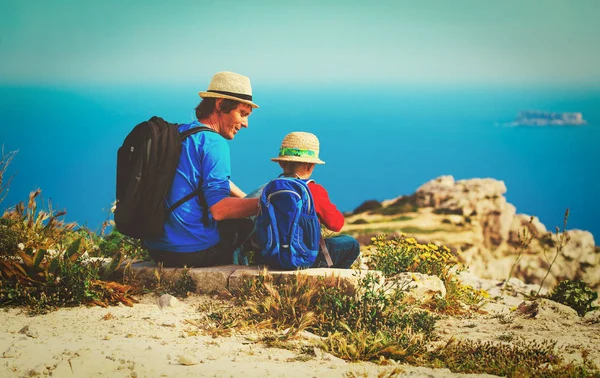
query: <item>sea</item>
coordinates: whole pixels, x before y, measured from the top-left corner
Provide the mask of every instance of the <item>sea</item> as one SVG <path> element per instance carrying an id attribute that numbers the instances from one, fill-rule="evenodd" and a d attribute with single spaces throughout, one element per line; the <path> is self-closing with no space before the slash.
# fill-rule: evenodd
<path id="1" fill-rule="evenodd" d="M 401 85 L 363 86 L 315 84 L 262 86 L 253 82 L 254 101 L 261 106 L 249 117 L 249 128 L 242 130 L 231 142 L 232 180 L 247 193 L 279 174 L 279 167 L 269 159 L 275 157 L 284 136 L 291 131 L 307 131 L 317 135 L 321 144 L 320 158 L 327 163 L 316 167 L 313 178 L 328 190 L 331 200 L 343 211 L 351 211 L 366 200 L 384 200 L 414 193 L 423 183 L 443 175 L 452 175 L 455 179 L 490 178 L 504 181 L 507 188 L 506 198 L 521 213 L 538 216 L 550 231 L 562 226 L 565 210 L 570 209 L 567 228 L 589 230 L 600 240 L 600 88 L 580 88 L 465 86 L 442 87 Z M 156 115 L 175 123 L 192 122 L 199 99 L 196 85 L 82 85 L 68 86 L 0 85 L 0 140 L 4 154 L 18 151 L 3 176 L 4 198 L 0 204 L 1 211 L 27 199 L 31 191 L 40 187 L 44 204 L 56 210 L 66 210 L 65 220 L 99 231 L 103 221 L 111 219 L 110 208 L 115 199 L 116 153 L 125 136 L 136 124 Z M 554 112 L 582 112 L 588 124 L 584 126 L 509 127 L 521 110 L 538 110 Z"/>

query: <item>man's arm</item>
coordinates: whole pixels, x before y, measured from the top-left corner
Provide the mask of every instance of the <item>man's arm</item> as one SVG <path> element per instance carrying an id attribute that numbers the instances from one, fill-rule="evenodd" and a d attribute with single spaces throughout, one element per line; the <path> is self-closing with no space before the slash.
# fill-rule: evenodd
<path id="1" fill-rule="evenodd" d="M 236 219 L 243 218 L 255 215 L 258 213 L 258 208 L 259 198 L 238 198 L 228 197 L 222 199 L 214 205 L 210 207 L 211 214 L 215 220 L 220 221 L 226 219 Z"/>
<path id="2" fill-rule="evenodd" d="M 230 180 L 229 182 L 230 186 L 230 193 L 231 197 L 240 198 L 244 198 L 246 195 L 246 193 L 244 192 L 238 187 Z"/>

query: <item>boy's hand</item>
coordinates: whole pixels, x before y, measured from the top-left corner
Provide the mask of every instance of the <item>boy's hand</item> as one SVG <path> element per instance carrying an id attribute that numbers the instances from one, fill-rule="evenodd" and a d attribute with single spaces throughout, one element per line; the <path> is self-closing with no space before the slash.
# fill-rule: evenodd
<path id="1" fill-rule="evenodd" d="M 244 198 L 246 195 L 246 193 L 244 192 L 238 187 L 230 180 L 229 182 L 230 184 L 230 196 L 233 197 L 240 198 Z"/>

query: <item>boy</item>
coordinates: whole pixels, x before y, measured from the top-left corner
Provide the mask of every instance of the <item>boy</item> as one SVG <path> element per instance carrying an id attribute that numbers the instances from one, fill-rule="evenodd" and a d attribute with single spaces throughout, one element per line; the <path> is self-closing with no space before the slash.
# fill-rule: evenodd
<path id="1" fill-rule="evenodd" d="M 284 137 L 278 157 L 270 159 L 279 163 L 283 171 L 283 175 L 287 177 L 295 177 L 308 182 L 316 164 L 325 164 L 319 157 L 319 140 L 314 134 L 303 132 L 292 132 Z M 339 232 L 343 226 L 345 220 L 343 215 L 330 200 L 327 192 L 323 186 L 312 181 L 307 184 L 312 195 L 314 204 L 319 221 L 328 229 L 335 232 Z M 356 239 L 347 235 L 340 235 L 324 240 L 332 260 L 333 264 L 332 268 L 342 268 L 349 269 L 360 253 L 360 247 Z M 320 250 L 312 268 L 327 267 L 325 256 Z"/>

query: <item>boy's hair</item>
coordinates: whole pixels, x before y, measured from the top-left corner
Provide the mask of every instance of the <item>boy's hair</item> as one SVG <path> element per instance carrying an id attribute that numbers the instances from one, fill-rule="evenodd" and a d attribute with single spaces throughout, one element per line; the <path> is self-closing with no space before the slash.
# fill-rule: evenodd
<path id="1" fill-rule="evenodd" d="M 279 163 L 285 173 L 293 173 L 297 172 L 300 168 L 304 167 L 309 168 L 309 166 L 312 166 L 316 164 L 312 163 L 300 162 L 282 161 L 279 161 Z"/>
<path id="2" fill-rule="evenodd" d="M 195 109 L 196 117 L 198 119 L 203 119 L 209 116 L 216 108 L 216 98 L 204 98 Z M 234 100 L 228 99 L 222 99 L 220 111 L 227 114 L 236 109 L 240 102 Z"/>

